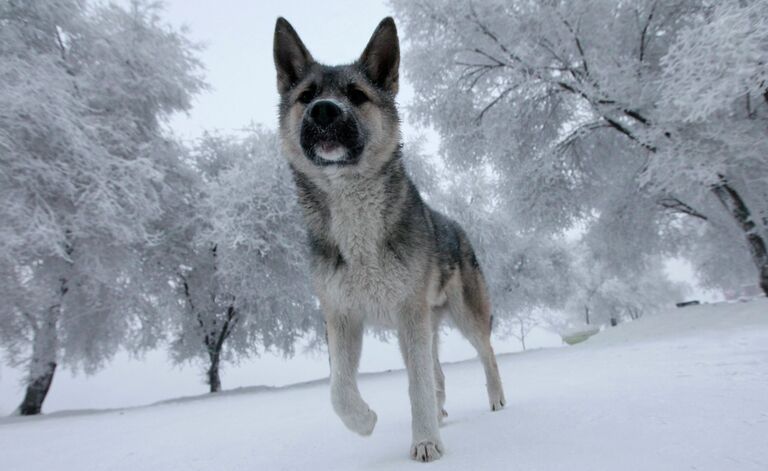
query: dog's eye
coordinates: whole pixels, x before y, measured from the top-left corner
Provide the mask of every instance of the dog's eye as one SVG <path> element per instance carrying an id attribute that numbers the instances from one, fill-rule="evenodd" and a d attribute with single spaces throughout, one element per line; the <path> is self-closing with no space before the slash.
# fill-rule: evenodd
<path id="1" fill-rule="evenodd" d="M 304 104 L 309 104 L 315 96 L 316 92 L 316 86 L 312 85 L 301 93 L 298 98 L 298 101 Z"/>
<path id="2" fill-rule="evenodd" d="M 356 106 L 358 106 L 370 100 L 369 99 L 365 92 L 354 86 L 349 86 L 347 90 L 347 96 L 352 103 Z"/>

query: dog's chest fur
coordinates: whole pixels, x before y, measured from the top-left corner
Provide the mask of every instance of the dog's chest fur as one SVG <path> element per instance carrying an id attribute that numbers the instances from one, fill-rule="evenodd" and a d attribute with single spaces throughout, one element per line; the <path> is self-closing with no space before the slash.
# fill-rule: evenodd
<path id="1" fill-rule="evenodd" d="M 393 326 L 394 316 L 413 295 L 426 265 L 411 256 L 406 256 L 403 243 L 391 237 L 404 213 L 402 202 L 406 198 L 408 187 L 398 178 L 378 178 L 347 178 L 332 180 L 321 189 L 310 184 L 298 180 L 302 204 L 306 208 L 312 238 L 315 242 L 313 273 L 318 294 L 326 307 L 364 316 L 367 321 L 380 325 Z"/>
<path id="2" fill-rule="evenodd" d="M 329 193 L 329 207 L 330 211 L 329 232 L 331 239 L 338 247 L 345 262 L 352 268 L 374 268 L 381 263 L 383 240 L 385 236 L 385 222 L 384 217 L 388 196 L 379 182 L 358 180 L 346 182 L 337 182 Z"/>

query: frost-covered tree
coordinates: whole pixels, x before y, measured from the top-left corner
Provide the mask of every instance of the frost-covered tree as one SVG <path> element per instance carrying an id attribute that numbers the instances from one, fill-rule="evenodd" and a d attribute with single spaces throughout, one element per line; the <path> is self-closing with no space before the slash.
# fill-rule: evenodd
<path id="1" fill-rule="evenodd" d="M 230 359 L 236 354 L 247 354 L 255 345 L 254 339 L 249 339 L 246 330 L 240 326 L 243 316 L 235 306 L 235 295 L 227 291 L 225 286 L 219 281 L 220 273 L 218 254 L 218 245 L 193 241 L 188 253 L 190 257 L 177 267 L 177 279 L 173 282 L 182 295 L 182 307 L 177 317 L 179 323 L 173 326 L 177 329 L 172 345 L 173 358 L 178 362 L 193 358 L 204 357 L 207 363 L 206 378 L 211 392 L 221 391 L 220 367 L 223 360 Z"/>
<path id="2" fill-rule="evenodd" d="M 498 175 L 490 168 L 473 168 L 466 170 L 455 167 L 446 172 L 440 172 L 440 164 L 422 154 L 414 144 L 405 154 L 409 156 L 408 167 L 430 204 L 461 223 L 476 247 L 492 300 L 495 325 L 524 342 L 529 330 L 539 323 L 548 323 L 541 315 L 549 310 L 563 308 L 568 298 L 573 274 L 573 260 L 561 238 L 527 230 L 507 214 L 502 203 L 503 197 L 499 194 Z M 435 178 L 441 174 L 450 174 L 450 178 L 441 181 Z"/>
<path id="3" fill-rule="evenodd" d="M 524 311 L 516 313 L 514 318 L 508 323 L 506 332 L 511 335 L 519 341 L 523 350 L 527 350 L 526 340 L 528 336 L 534 329 L 542 324 L 542 320 L 536 311 Z"/>
<path id="4" fill-rule="evenodd" d="M 175 318 L 171 348 L 175 361 L 202 360 L 206 363 L 206 374 L 211 393 L 221 390 L 220 366 L 223 361 L 232 361 L 270 349 L 291 355 L 299 337 L 305 334 L 313 336 L 322 331 L 322 323 L 308 282 L 303 241 L 305 237 L 288 170 L 280 157 L 274 132 L 257 128 L 246 132 L 245 137 L 210 134 L 204 136 L 193 151 L 193 160 L 198 172 L 200 193 L 186 212 L 170 207 L 177 216 L 173 231 L 179 238 L 168 242 L 181 249 L 171 261 L 176 277 L 171 283 L 178 289 L 180 307 Z"/>
<path id="5" fill-rule="evenodd" d="M 681 299 L 686 291 L 687 286 L 670 280 L 665 270 L 662 257 L 656 256 L 646 258 L 643 269 L 635 272 L 630 276 L 625 270 L 613 263 L 608 263 L 594 252 L 584 240 L 572 247 L 573 252 L 578 254 L 572 287 L 566 307 L 567 319 L 579 326 L 600 325 L 612 325 L 629 320 L 634 320 L 646 314 L 653 313 L 672 306 Z"/>
<path id="6" fill-rule="evenodd" d="M 652 160 L 649 170 L 652 180 L 659 188 L 675 185 L 672 176 L 687 183 L 698 182 L 713 195 L 731 219 L 730 224 L 714 211 L 706 212 L 720 236 L 739 229 L 743 238 L 720 245 L 720 249 L 710 253 L 734 252 L 733 247 L 745 248 L 758 272 L 761 288 L 768 295 L 768 67 L 768 0 L 746 0 L 742 1 L 713 2 L 691 19 L 679 32 L 661 62 L 662 72 L 659 84 L 661 96 L 657 115 L 671 142 L 661 150 L 659 158 Z"/>
<path id="7" fill-rule="evenodd" d="M 296 341 L 306 333 L 315 340 L 324 333 L 323 321 L 309 281 L 304 220 L 296 199 L 291 174 L 284 160 L 280 158 L 280 147 L 276 133 L 258 127 L 248 133 L 242 144 L 247 151 L 232 166 L 222 173 L 210 194 L 211 211 L 213 222 L 208 238 L 217 243 L 221 250 L 222 279 L 230 289 L 237 294 L 236 307 L 250 314 L 261 348 L 273 348 L 285 354 L 293 354 Z"/>
<path id="8" fill-rule="evenodd" d="M 765 202 L 765 65 L 765 0 L 731 2 L 642 0 L 634 2 L 607 0 L 546 1 L 506 0 L 467 2 L 392 0 L 411 46 L 404 59 L 407 73 L 417 92 L 412 114 L 439 130 L 447 161 L 497 170 L 510 215 L 539 230 L 555 231 L 585 221 L 622 227 L 621 235 L 652 234 L 650 238 L 635 237 L 643 244 L 633 246 L 634 263 L 642 264 L 644 256 L 667 248 L 660 245 L 684 216 L 694 223 L 729 217 L 742 234 L 727 242 L 733 247 L 749 249 L 766 291 L 765 222 L 760 219 Z M 604 247 L 618 251 L 632 244 L 620 237 L 604 239 Z M 713 87 L 714 96 L 702 98 Z M 724 73 L 730 65 L 737 73 Z"/>
<path id="9" fill-rule="evenodd" d="M 79 0 L 43 0 L 25 1 L 1 0 L 0 5 L 0 218 L 0 272 L 3 276 L 0 309 L 0 336 L 10 364 L 27 368 L 26 395 L 19 411 L 22 415 L 39 413 L 58 364 L 91 371 L 101 366 L 122 345 L 137 348 L 157 339 L 156 299 L 142 288 L 146 269 L 139 251 L 158 240 L 150 225 L 161 214 L 162 162 L 175 156 L 176 147 L 162 136 L 161 123 L 173 112 L 189 109 L 191 97 L 203 87 L 194 46 L 183 34 L 162 24 L 157 5 L 134 0 L 127 10 L 116 6 L 91 5 Z"/>

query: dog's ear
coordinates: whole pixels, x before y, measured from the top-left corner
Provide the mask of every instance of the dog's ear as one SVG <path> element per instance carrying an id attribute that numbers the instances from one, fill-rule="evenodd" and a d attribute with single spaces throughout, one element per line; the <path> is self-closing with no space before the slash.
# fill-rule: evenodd
<path id="1" fill-rule="evenodd" d="M 292 88 L 301 78 L 308 68 L 314 61 L 311 55 L 290 23 L 280 16 L 276 22 L 274 35 L 273 52 L 274 59 L 277 72 L 277 83 L 279 92 L 284 93 Z"/>
<path id="2" fill-rule="evenodd" d="M 387 16 L 377 27 L 363 53 L 358 61 L 371 81 L 377 86 L 389 91 L 394 95 L 398 92 L 399 67 L 400 57 L 397 30 L 393 18 Z"/>

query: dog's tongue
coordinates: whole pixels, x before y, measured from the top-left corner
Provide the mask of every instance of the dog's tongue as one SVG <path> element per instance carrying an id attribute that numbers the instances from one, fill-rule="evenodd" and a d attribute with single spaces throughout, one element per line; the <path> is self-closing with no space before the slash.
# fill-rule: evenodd
<path id="1" fill-rule="evenodd" d="M 327 153 L 331 152 L 336 149 L 339 145 L 338 143 L 330 141 L 322 141 L 318 143 L 318 146 L 322 152 L 326 152 Z"/>

